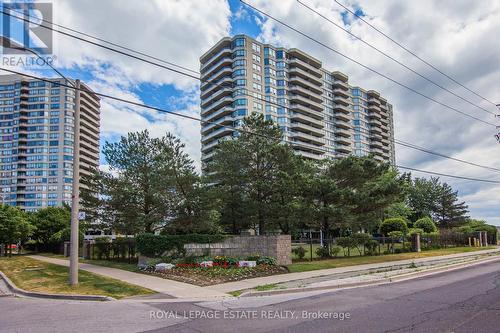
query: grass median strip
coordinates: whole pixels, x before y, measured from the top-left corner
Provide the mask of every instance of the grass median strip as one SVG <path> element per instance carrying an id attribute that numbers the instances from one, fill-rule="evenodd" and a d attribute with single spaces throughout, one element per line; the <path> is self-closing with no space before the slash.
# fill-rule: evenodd
<path id="1" fill-rule="evenodd" d="M 22 256 L 17 256 L 10 258 L 0 258 L 0 269 L 18 287 L 25 290 L 43 293 L 66 294 L 99 295 L 109 296 L 117 299 L 126 297 L 151 294 L 155 293 L 154 291 L 134 285 L 88 272 L 84 271 L 79 271 L 79 285 L 75 287 L 68 286 L 68 268 L 63 266 L 48 263 Z"/>
<path id="2" fill-rule="evenodd" d="M 472 252 L 482 250 L 493 249 L 494 247 L 452 247 L 448 248 L 422 251 L 417 253 L 413 252 L 375 256 L 365 256 L 347 257 L 335 258 L 324 260 L 296 262 L 287 266 L 290 272 L 300 272 L 324 269 L 359 265 L 366 264 L 389 262 L 400 260 L 424 258 L 429 257 L 461 253 Z"/>

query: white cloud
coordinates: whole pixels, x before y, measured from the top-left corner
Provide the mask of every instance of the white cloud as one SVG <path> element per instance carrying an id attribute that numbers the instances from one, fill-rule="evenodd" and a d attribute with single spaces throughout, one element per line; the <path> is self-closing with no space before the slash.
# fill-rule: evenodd
<path id="1" fill-rule="evenodd" d="M 131 0 L 111 1 L 98 1 L 82 0 L 76 1 L 65 0 L 54 3 L 56 23 L 75 29 L 189 68 L 197 69 L 199 65 L 199 56 L 221 38 L 229 33 L 230 26 L 229 22 L 230 12 L 227 2 L 218 0 L 208 2 L 192 0 L 186 1 L 143 1 L 139 2 Z M 87 67 L 104 75 L 103 79 L 108 81 L 107 72 L 120 72 L 119 78 L 131 83 L 174 84 L 180 88 L 193 87 L 196 81 L 137 60 L 55 33 L 58 66 L 77 68 Z"/>

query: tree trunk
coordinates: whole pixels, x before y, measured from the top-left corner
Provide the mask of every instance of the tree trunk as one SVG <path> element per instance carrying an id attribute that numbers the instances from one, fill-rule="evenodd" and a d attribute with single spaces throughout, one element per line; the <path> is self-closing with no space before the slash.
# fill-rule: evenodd
<path id="1" fill-rule="evenodd" d="M 264 217 L 260 208 L 259 209 L 258 215 L 259 225 L 259 235 L 264 235 L 265 229 L 265 224 Z"/>

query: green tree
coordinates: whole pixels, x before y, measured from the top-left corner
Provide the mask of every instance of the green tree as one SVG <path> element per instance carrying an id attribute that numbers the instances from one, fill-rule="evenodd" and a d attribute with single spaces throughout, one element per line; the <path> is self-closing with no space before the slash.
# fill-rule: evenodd
<path id="1" fill-rule="evenodd" d="M 413 213 L 410 220 L 415 221 L 426 216 L 433 216 L 437 209 L 437 204 L 441 187 L 441 185 L 438 178 L 433 177 L 428 180 L 423 178 L 414 178 L 408 191 L 408 206 L 412 209 Z"/>
<path id="2" fill-rule="evenodd" d="M 82 191 L 82 198 L 84 209 L 90 212 L 89 216 L 91 220 L 100 221 L 103 226 L 121 233 L 134 234 L 141 232 L 151 233 L 168 227 L 172 232 L 200 232 L 208 229 L 213 231 L 218 221 L 213 202 L 205 198 L 208 192 L 195 171 L 194 163 L 184 151 L 185 146 L 179 139 L 169 133 L 160 138 L 152 138 L 147 130 L 140 132 L 130 133 L 114 143 L 106 142 L 102 153 L 110 167 L 110 172 L 97 171 L 83 179 L 88 188 Z"/>
<path id="3" fill-rule="evenodd" d="M 416 228 L 423 229 L 421 230 L 425 233 L 432 233 L 437 231 L 436 225 L 435 224 L 433 220 L 429 217 L 424 217 L 418 220 L 414 223 L 414 227 Z"/>
<path id="4" fill-rule="evenodd" d="M 348 228 L 352 221 L 350 212 L 354 208 L 352 196 L 352 191 L 341 183 L 338 160 L 327 159 L 313 163 L 311 172 L 305 187 L 304 188 L 306 218 L 309 220 L 309 227 L 314 227 L 322 230 L 325 238 L 331 238 L 333 231 L 337 229 Z"/>
<path id="5" fill-rule="evenodd" d="M 29 221 L 36 228 L 31 238 L 35 243 L 37 247 L 37 250 L 53 250 L 53 246 L 58 242 L 52 237 L 56 234 L 70 227 L 70 212 L 69 207 L 48 207 L 39 210 L 29 215 Z"/>
<path id="6" fill-rule="evenodd" d="M 390 218 L 385 220 L 384 220 L 380 227 L 380 229 L 381 233 L 387 236 L 388 235 L 392 232 L 396 232 L 394 231 L 400 232 L 404 235 L 408 234 L 408 228 L 407 224 L 405 220 L 401 218 Z"/>
<path id="7" fill-rule="evenodd" d="M 388 218 L 393 218 L 400 217 L 409 220 L 413 213 L 412 209 L 404 202 L 396 202 L 390 205 L 389 205 L 385 212 L 385 217 Z"/>
<path id="8" fill-rule="evenodd" d="M 448 184 L 444 183 L 441 187 L 438 193 L 438 198 L 437 202 L 436 209 L 433 215 L 440 227 L 449 228 L 458 226 L 466 223 L 468 218 L 468 207 L 465 203 L 458 200 L 458 192 L 453 190 Z"/>
<path id="9" fill-rule="evenodd" d="M 12 256 L 12 247 L 10 247 L 10 251 L 8 252 L 8 245 L 21 243 L 29 237 L 35 229 L 28 221 L 25 214 L 17 208 L 5 205 L 1 205 L 0 208 L 0 244 L 4 244 L 5 248 L 5 252 Z"/>
<path id="10" fill-rule="evenodd" d="M 281 228 L 286 231 L 291 229 L 290 218 L 294 213 L 295 205 L 288 200 L 294 197 L 297 186 L 294 182 L 296 172 L 301 169 L 295 164 L 302 162 L 294 154 L 291 147 L 282 143 L 282 133 L 279 127 L 269 120 L 265 120 L 262 114 L 253 114 L 243 120 L 242 130 L 235 139 L 221 142 L 215 154 L 212 162 L 208 167 L 212 177 L 212 183 L 216 183 L 223 199 L 235 194 L 233 199 L 224 204 L 222 211 L 229 215 L 222 218 L 223 222 L 229 221 L 234 232 L 238 227 L 249 226 L 254 226 L 258 229 L 260 234 L 265 234 L 268 229 Z M 236 219 L 242 215 L 247 215 L 239 224 Z M 288 206 L 279 208 L 285 201 Z M 235 209 L 235 205 L 239 205 L 240 209 Z"/>

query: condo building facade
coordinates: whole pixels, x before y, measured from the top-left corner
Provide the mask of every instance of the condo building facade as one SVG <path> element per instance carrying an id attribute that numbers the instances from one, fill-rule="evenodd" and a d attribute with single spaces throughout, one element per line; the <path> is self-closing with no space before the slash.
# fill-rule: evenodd
<path id="1" fill-rule="evenodd" d="M 17 75 L 0 75 L 0 198 L 3 204 L 15 206 L 26 211 L 35 211 L 41 208 L 61 206 L 65 203 L 71 206 L 73 172 L 73 154 L 75 90 L 59 84 L 69 84 L 63 79 L 46 79 L 50 82 L 28 78 Z M 89 174 L 91 170 L 98 167 L 99 153 L 100 100 L 86 84 L 81 84 L 80 133 L 80 177 Z"/>
<path id="2" fill-rule="evenodd" d="M 330 71 L 324 68 L 321 61 L 298 49 L 289 49 L 261 43 L 245 35 L 238 35 L 231 38 L 225 37 L 200 57 L 201 87 L 201 119 L 207 123 L 202 123 L 201 138 L 202 165 L 206 165 L 213 156 L 218 143 L 238 134 L 233 128 L 240 126 L 243 118 L 255 112 L 264 114 L 266 118 L 272 120 L 279 125 L 283 132 L 283 140 L 291 145 L 296 153 L 310 159 L 333 158 L 349 155 L 364 156 L 371 154 L 378 160 L 395 164 L 393 113 L 392 105 L 375 90 L 367 90 L 349 84 L 348 76 L 338 71 Z"/>

